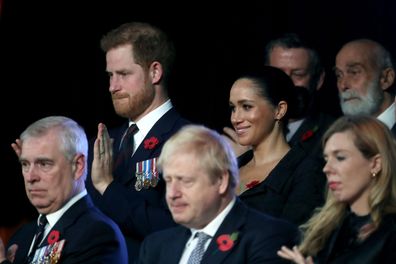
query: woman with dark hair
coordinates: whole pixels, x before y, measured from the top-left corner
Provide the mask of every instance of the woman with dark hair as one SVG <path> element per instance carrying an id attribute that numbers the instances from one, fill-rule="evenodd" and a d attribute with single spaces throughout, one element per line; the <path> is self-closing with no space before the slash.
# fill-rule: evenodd
<path id="1" fill-rule="evenodd" d="M 324 199 L 323 190 L 325 178 L 321 170 L 321 165 L 318 159 L 307 158 L 308 153 L 298 144 L 292 148 L 288 145 L 285 136 L 289 117 L 300 114 L 299 104 L 296 100 L 296 90 L 289 76 L 279 69 L 269 66 L 264 66 L 255 71 L 248 72 L 240 76 L 231 87 L 229 100 L 231 111 L 231 122 L 237 134 L 238 143 L 244 146 L 251 146 L 251 150 L 239 157 L 240 164 L 240 185 L 237 190 L 241 199 L 250 206 L 273 216 L 285 219 L 300 225 L 310 217 L 315 207 L 321 205 Z"/>

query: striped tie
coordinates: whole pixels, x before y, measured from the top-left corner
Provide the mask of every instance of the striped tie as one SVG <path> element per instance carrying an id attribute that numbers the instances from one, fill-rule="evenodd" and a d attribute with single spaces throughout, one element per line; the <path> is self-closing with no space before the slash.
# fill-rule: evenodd
<path id="1" fill-rule="evenodd" d="M 210 237 L 210 236 L 202 232 L 199 232 L 194 236 L 198 237 L 198 242 L 196 246 L 191 253 L 191 254 L 188 260 L 188 264 L 198 264 L 200 263 L 205 251 L 205 244 Z"/>

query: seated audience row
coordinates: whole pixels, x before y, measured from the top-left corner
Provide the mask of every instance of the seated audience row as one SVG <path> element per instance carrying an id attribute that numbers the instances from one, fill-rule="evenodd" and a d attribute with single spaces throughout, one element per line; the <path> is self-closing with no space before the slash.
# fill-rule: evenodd
<path id="1" fill-rule="evenodd" d="M 240 74 L 231 87 L 229 96 L 231 128 L 224 128 L 225 136 L 201 125 L 191 125 L 176 112 L 167 94 L 167 82 L 174 56 L 173 44 L 164 32 L 148 23 L 125 23 L 102 37 L 101 44 L 106 54 L 106 69 L 110 77 L 109 91 L 117 114 L 128 119 L 124 126 L 107 131 L 105 124 L 99 124 L 97 138 L 92 140 L 88 156 L 88 143 L 84 130 L 74 121 L 67 117 L 53 116 L 41 119 L 29 126 L 12 145 L 20 161 L 27 196 L 40 215 L 36 222 L 25 225 L 14 234 L 6 248 L 0 240 L 0 263 L 41 263 L 45 261 L 67 263 L 158 263 L 165 259 L 170 263 L 282 263 L 290 260 L 299 263 L 355 262 L 363 259 L 373 263 L 393 263 L 396 258 L 392 252 L 395 242 L 395 178 L 392 173 L 396 159 L 394 142 L 389 129 L 396 131 L 395 99 L 393 89 L 395 74 L 390 53 L 380 43 L 366 39 L 353 40 L 344 45 L 337 54 L 335 69 L 341 108 L 345 116 L 337 120 L 315 110 L 315 93 L 322 85 L 325 74 L 317 53 L 294 34 L 288 34 L 269 43 L 266 48 L 265 66 Z M 302 224 L 302 238 L 296 228 Z"/>

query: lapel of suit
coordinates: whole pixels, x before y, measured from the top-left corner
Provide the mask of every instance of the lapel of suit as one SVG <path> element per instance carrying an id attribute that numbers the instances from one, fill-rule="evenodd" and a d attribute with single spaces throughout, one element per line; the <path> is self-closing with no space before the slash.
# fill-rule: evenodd
<path id="1" fill-rule="evenodd" d="M 26 225 L 21 233 L 21 237 L 24 238 L 12 242 L 16 242 L 18 244 L 18 248 L 15 256 L 14 263 L 24 263 L 27 259 L 28 252 L 32 243 L 35 233 L 36 226 L 37 224 L 35 219 L 34 221 Z M 11 244 L 7 245 L 10 246 Z"/>
<path id="2" fill-rule="evenodd" d="M 245 197 L 252 196 L 256 195 L 260 193 L 268 192 L 268 190 L 272 190 L 274 192 L 279 194 L 288 192 L 289 190 L 288 186 L 292 183 L 293 178 L 292 176 L 298 166 L 306 155 L 305 151 L 299 142 L 296 146 L 292 147 L 289 151 L 280 161 L 276 166 L 269 174 L 267 178 L 256 186 L 243 192 L 239 197 Z"/>
<path id="3" fill-rule="evenodd" d="M 314 132 L 319 128 L 316 127 L 315 120 L 312 118 L 314 117 L 307 117 L 300 126 L 292 137 L 289 142 L 290 146 L 293 146 L 299 142 L 303 142 L 307 141 L 310 137 L 312 137 Z M 312 135 L 311 133 L 312 131 Z"/>
<path id="4" fill-rule="evenodd" d="M 246 220 L 247 209 L 245 205 L 244 206 L 238 197 L 233 207 L 220 226 L 215 235 L 212 239 L 204 255 L 201 263 L 223 263 L 224 259 L 230 254 L 235 251 L 238 246 L 243 235 L 244 235 L 241 231 L 242 226 L 245 224 Z M 225 251 L 221 251 L 217 242 L 217 240 L 220 236 L 225 234 L 230 235 L 232 234 L 237 232 L 238 236 L 233 245 L 230 249 Z"/>
<path id="5" fill-rule="evenodd" d="M 391 131 L 394 137 L 396 137 L 396 125 L 395 123 L 391 129 Z"/>
<path id="6" fill-rule="evenodd" d="M 51 232 L 55 231 L 59 231 L 59 236 L 58 241 L 65 239 L 65 234 L 67 231 L 69 227 L 75 223 L 77 218 L 78 218 L 85 212 L 87 208 L 92 207 L 93 205 L 91 198 L 87 195 L 86 195 L 75 203 L 64 213 L 51 230 L 46 237 L 41 246 L 47 246 L 48 244 L 48 238 L 51 234 Z"/>
<path id="7" fill-rule="evenodd" d="M 150 130 L 131 158 L 128 162 L 128 166 L 126 169 L 126 173 L 120 173 L 118 176 L 119 180 L 122 184 L 126 184 L 131 181 L 133 186 L 136 180 L 135 174 L 136 172 L 136 163 L 139 162 L 150 159 L 152 159 L 159 156 L 160 152 L 165 141 L 173 134 L 175 122 L 180 118 L 179 114 L 172 108 L 159 119 Z M 158 139 L 158 143 L 152 148 L 145 146 L 145 141 L 153 138 Z"/>
<path id="8" fill-rule="evenodd" d="M 177 232 L 175 232 L 172 240 L 163 242 L 167 245 L 163 251 L 162 250 L 161 259 L 165 261 L 163 262 L 172 263 L 178 263 L 180 260 L 184 250 L 186 244 L 191 235 L 191 231 L 187 228 L 180 226 L 181 227 L 177 227 Z"/>

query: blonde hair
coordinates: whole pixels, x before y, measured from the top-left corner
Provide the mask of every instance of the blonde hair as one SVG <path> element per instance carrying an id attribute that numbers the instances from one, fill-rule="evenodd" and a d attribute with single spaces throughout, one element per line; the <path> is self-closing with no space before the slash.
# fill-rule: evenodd
<path id="1" fill-rule="evenodd" d="M 229 172 L 229 183 L 230 191 L 235 189 L 239 181 L 239 171 L 235 155 L 230 145 L 220 134 L 213 130 L 201 125 L 186 125 L 180 130 L 167 140 L 163 147 L 157 164 L 160 171 L 162 171 L 162 167 L 168 160 L 172 159 L 174 154 L 187 151 L 194 155 L 214 182 L 223 172 Z"/>
<path id="2" fill-rule="evenodd" d="M 334 122 L 326 132 L 323 137 L 322 141 L 323 147 L 333 134 L 347 131 L 354 135 L 354 143 L 363 156 L 368 159 L 379 153 L 381 160 L 381 170 L 377 173 L 370 191 L 369 198 L 369 206 L 372 223 L 361 228 L 358 236 L 360 240 L 364 240 L 373 232 L 377 229 L 381 222 L 384 215 L 396 212 L 396 178 L 392 175 L 396 170 L 396 146 L 393 136 L 390 131 L 382 122 L 371 116 L 343 116 Z M 347 203 L 336 200 L 332 193 L 328 191 L 326 202 L 322 208 L 317 209 L 313 217 L 305 224 L 300 227 L 304 232 L 302 244 L 298 247 L 304 255 L 314 256 L 322 249 L 332 233 L 341 223 L 346 215 L 348 207 Z"/>

